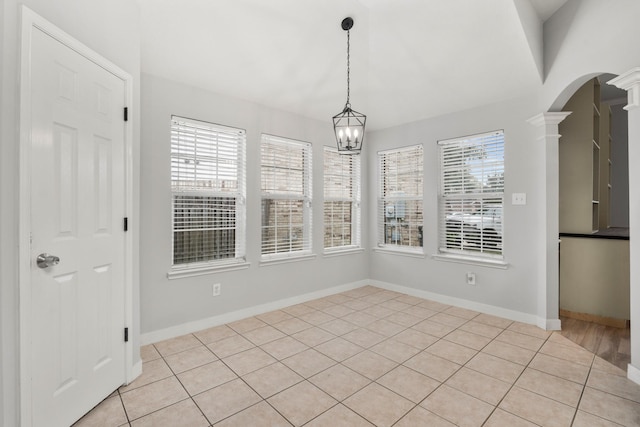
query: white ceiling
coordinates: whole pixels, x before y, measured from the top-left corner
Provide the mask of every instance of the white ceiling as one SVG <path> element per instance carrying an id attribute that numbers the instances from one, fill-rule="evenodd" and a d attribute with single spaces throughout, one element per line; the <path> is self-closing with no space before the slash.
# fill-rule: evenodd
<path id="1" fill-rule="evenodd" d="M 339 27 L 343 17 L 352 16 L 355 22 L 351 35 L 351 106 L 368 116 L 367 129 L 374 130 L 488 104 L 530 92 L 542 84 L 537 57 L 530 46 L 535 33 L 524 29 L 538 26 L 568 0 L 217 0 L 138 0 L 141 10 L 142 68 L 145 72 L 212 91 L 328 122 L 333 115 L 341 111 L 346 99 L 346 33 Z"/>

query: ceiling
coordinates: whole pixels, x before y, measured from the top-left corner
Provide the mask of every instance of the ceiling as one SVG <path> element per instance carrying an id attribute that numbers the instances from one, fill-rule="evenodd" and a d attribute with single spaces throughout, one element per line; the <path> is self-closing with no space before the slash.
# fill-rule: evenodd
<path id="1" fill-rule="evenodd" d="M 351 35 L 351 103 L 353 108 L 367 115 L 367 128 L 371 131 L 500 101 L 531 92 L 541 85 L 541 51 L 535 49 L 542 44 L 541 24 L 568 0 L 209 0 L 138 0 L 141 10 L 141 43 L 142 71 L 218 93 L 329 122 L 331 117 L 342 110 L 346 99 L 346 33 L 339 27 L 343 17 L 352 16 L 355 22 Z"/>

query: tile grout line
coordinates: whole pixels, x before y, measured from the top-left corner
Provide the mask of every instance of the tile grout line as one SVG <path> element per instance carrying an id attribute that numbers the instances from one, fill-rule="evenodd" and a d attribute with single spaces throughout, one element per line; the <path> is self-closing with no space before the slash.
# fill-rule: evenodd
<path id="1" fill-rule="evenodd" d="M 162 359 L 178 382 L 185 392 L 187 394 L 188 398 L 179 401 L 153 412 L 152 412 L 141 417 L 139 419 L 152 413 L 157 412 L 161 410 L 169 407 L 176 404 L 187 400 L 191 400 L 198 409 L 204 418 L 210 425 L 214 425 L 210 421 L 206 416 L 200 407 L 186 388 L 183 383 L 180 379 L 177 374 L 171 366 L 166 360 L 164 356 L 159 352 L 156 347 L 156 351 L 160 354 Z M 202 343 L 205 348 L 209 351 L 211 351 L 198 337 L 192 334 L 196 340 Z M 178 354 L 182 353 L 182 352 L 178 352 L 166 356 L 170 356 L 174 354 Z M 183 352 L 186 351 L 192 350 L 190 349 L 185 349 Z"/>
<path id="2" fill-rule="evenodd" d="M 489 415 L 485 420 L 482 425 L 484 426 L 491 417 L 496 410 L 496 409 L 500 409 L 512 415 L 524 420 L 532 423 L 537 425 L 537 423 L 531 420 L 526 419 L 505 409 L 499 407 L 506 397 L 516 385 L 516 384 L 529 367 L 531 363 L 535 358 L 539 351 L 544 345 L 548 340 L 551 335 L 551 333 L 544 341 L 539 348 L 531 358 L 524 368 L 510 386 L 498 403 L 494 407 L 494 408 Z"/>
<path id="3" fill-rule="evenodd" d="M 595 354 L 593 354 L 592 360 L 590 365 L 589 366 L 589 370 L 587 375 L 583 386 L 577 403 L 575 409 L 571 422 L 571 426 L 573 425 L 577 416 L 582 398 L 586 389 L 593 366 L 593 364 L 595 360 Z"/>
<path id="4" fill-rule="evenodd" d="M 368 384 L 361 388 L 346 396 L 341 400 L 333 399 L 337 401 L 336 404 L 319 414 L 311 420 L 304 424 L 310 423 L 314 419 L 319 417 L 333 408 L 339 405 L 343 405 L 347 409 L 366 421 L 370 423 L 372 422 L 357 412 L 354 411 L 343 403 L 348 399 L 370 385 L 375 383 L 377 385 L 384 388 L 389 391 L 395 394 L 401 398 L 410 402 L 414 405 L 393 424 L 395 424 L 401 419 L 418 406 L 418 404 L 416 404 L 410 400 L 381 384 L 376 382 L 381 378 L 387 374 L 400 366 L 403 366 L 403 364 L 389 359 L 383 355 L 378 353 L 370 349 L 378 344 L 383 342 L 410 328 L 404 325 L 400 325 L 394 322 L 389 321 L 404 328 L 403 330 L 389 336 L 385 336 L 385 339 L 371 346 L 367 347 L 363 347 L 363 349 L 357 353 L 341 361 L 337 361 L 336 360 L 337 364 L 327 368 L 326 369 L 315 374 L 311 377 L 307 378 L 306 380 L 316 387 L 309 379 L 335 366 L 339 365 L 359 375 L 362 375 L 342 363 L 343 362 L 352 358 L 367 351 L 369 351 L 382 357 L 396 364 L 392 369 L 384 373 L 376 379 L 372 380 L 365 376 L 363 377 L 370 381 Z M 381 303 L 373 304 L 370 306 L 360 310 L 356 310 L 355 312 L 361 312 L 364 310 L 377 305 L 380 305 L 387 301 L 395 299 L 396 298 L 392 298 Z M 392 315 L 391 313 L 387 316 L 379 317 L 374 321 L 371 322 L 367 325 L 374 323 L 379 320 L 383 319 Z M 365 326 L 353 324 L 359 328 L 354 330 L 363 329 L 370 331 L 372 331 Z M 339 338 L 351 332 L 348 332 L 338 337 Z M 393 310 L 397 313 L 401 311 Z M 339 318 L 345 317 L 349 315 L 346 315 Z M 331 356 L 325 355 L 327 356 L 331 358 Z M 321 388 L 320 390 L 324 392 Z M 346 321 L 350 323 L 352 322 Z"/>
<path id="5" fill-rule="evenodd" d="M 193 335 L 203 346 L 215 356 L 217 357 L 219 361 L 220 361 L 236 375 L 238 379 L 239 378 L 242 379 L 245 384 L 253 390 L 253 389 L 240 375 L 229 366 L 210 349 L 203 341 L 193 334 L 189 334 L 189 335 Z M 191 396 L 184 386 L 184 384 L 180 381 L 175 372 L 167 362 L 166 360 L 166 356 L 164 356 L 156 349 L 156 350 L 160 356 L 160 360 L 161 358 L 163 361 L 168 367 L 172 373 L 174 377 L 178 380 L 185 391 L 191 400 L 194 401 L 194 402 L 201 412 L 203 411 L 201 409 L 193 399 L 193 396 Z M 260 326 L 243 332 L 245 333 L 250 332 L 261 327 L 270 326 L 274 327 L 273 325 L 268 323 L 269 322 L 263 322 L 266 324 L 262 326 Z M 376 305 L 380 305 L 387 301 L 394 299 L 395 298 L 391 298 L 391 299 L 385 301 L 381 303 L 375 303 L 368 307 L 360 310 L 355 310 L 354 312 L 365 310 Z M 235 334 L 243 337 L 246 339 L 248 339 L 244 336 L 245 335 L 232 327 L 228 325 L 225 325 L 231 328 L 235 333 Z M 335 361 L 335 359 L 332 359 L 330 356 L 326 355 L 324 356 L 327 356 L 336 362 L 336 363 L 341 365 L 348 369 L 352 370 L 346 366 L 342 365 L 342 362 Z M 350 357 L 354 357 L 355 355 L 363 353 L 365 350 L 369 350 L 369 348 L 363 348 L 363 350 L 359 352 L 352 356 Z M 323 370 L 313 375 L 316 375 L 329 369 L 334 366 L 335 366 L 335 364 Z M 261 346 L 254 343 L 249 340 L 254 346 L 253 348 L 261 348 Z M 169 356 L 174 354 L 178 354 L 189 350 L 191 349 L 185 349 L 185 350 L 174 353 L 173 353 L 170 355 L 166 355 Z M 285 311 L 285 313 L 286 313 L 292 316 L 292 318 L 297 318 L 295 319 L 302 320 L 297 316 L 295 316 Z M 370 331 L 371 330 L 367 328 L 362 326 L 356 325 L 359 329 L 366 329 Z M 166 377 L 155 381 L 151 383 L 148 383 L 150 384 L 163 380 L 170 377 Z M 394 335 L 390 336 L 385 338 L 385 340 L 390 338 L 393 336 L 394 336 L 401 332 L 400 330 L 399 332 Z M 285 332 L 286 336 L 295 339 L 295 338 Z M 239 351 L 241 352 L 235 353 L 234 354 L 227 356 L 229 357 L 233 355 L 242 353 L 243 351 Z M 287 387 L 287 389 L 294 386 L 294 385 L 299 384 L 301 381 L 289 387 Z M 208 389 L 198 394 L 201 394 L 212 389 Z M 378 318 L 376 321 L 381 319 L 389 316 L 385 316 L 381 318 Z M 348 334 L 349 332 L 346 333 L 339 336 L 340 337 L 342 337 L 344 335 Z M 282 361 L 277 359 L 276 360 L 278 361 L 273 363 L 281 362 Z M 207 417 L 206 417 L 203 412 L 203 416 L 209 421 Z M 411 328 L 406 326 L 404 330 Z M 307 380 L 308 382 L 308 378 L 304 378 L 303 381 Z M 320 326 L 318 325 L 311 325 L 311 327 L 316 326 Z M 231 382 L 230 381 L 223 383 L 225 384 L 229 382 Z M 287 390 L 286 389 L 279 391 L 281 392 L 285 390 Z M 320 311 L 322 310 L 317 310 L 313 309 L 316 311 Z M 294 333 L 300 332 L 302 331 L 297 331 Z M 244 351 L 246 351 L 251 350 L 249 349 L 245 350 Z M 288 357 L 292 357 L 295 355 L 292 355 Z M 195 369 L 198 367 L 195 367 L 191 369 Z M 154 411 L 150 413 L 157 412 L 158 411 Z M 413 305 L 416 306 L 420 303 Z M 372 382 L 376 382 L 375 379 L 374 381 L 370 381 Z M 348 315 L 345 315 L 341 317 L 344 317 Z M 267 400 L 265 399 L 261 399 L 265 401 Z M 311 328 L 307 328 L 304 330 L 309 329 Z M 311 348 L 316 348 L 314 347 L 308 347 Z M 221 384 L 217 386 L 224 385 L 222 384 Z M 263 397 L 259 395 L 257 392 L 258 396 Z M 383 357 L 385 356 L 381 355 L 379 355 Z M 357 391 L 353 393 L 354 395 Z M 161 408 L 159 410 L 163 409 L 165 408 Z M 146 414 L 144 416 L 148 415 L 150 414 Z M 235 415 L 234 413 L 233 415 L 229 415 L 231 416 Z M 282 332 L 284 332 L 284 331 L 279 330 Z M 267 343 L 263 343 L 263 345 L 265 344 Z M 319 352 L 323 354 L 325 353 Z M 169 405 L 167 406 L 171 406 L 173 405 Z M 272 365 L 270 364 L 271 365 L 266 365 L 268 366 Z M 148 384 L 144 384 L 147 385 L 149 385 Z M 351 314 L 353 313 L 348 313 Z M 405 325 L 400 325 L 403 326 Z M 274 341 L 276 340 L 271 340 Z M 153 359 L 156 360 L 158 359 Z M 256 371 L 251 371 L 254 372 Z M 313 385 L 312 382 L 311 384 Z M 340 403 L 342 402 L 337 402 Z M 124 408 L 124 403 L 123 406 Z M 391 315 L 390 313 L 389 315 Z M 302 321 L 304 321 L 303 319 Z M 325 323 L 327 323 L 326 321 Z M 351 323 L 350 321 L 349 323 Z M 448 326 L 447 324 L 446 326 Z M 383 341 L 380 342 L 383 342 L 384 340 Z M 271 342 L 270 340 L 269 342 Z M 196 348 L 195 346 L 194 348 Z M 317 349 L 316 351 L 318 351 Z M 371 349 L 370 351 L 372 351 Z M 296 354 L 298 354 L 297 352 Z M 184 400 L 186 400 L 185 398 Z M 343 400 L 345 400 L 344 398 Z M 176 403 L 178 403 L 177 401 Z M 253 406 L 252 404 L 251 406 Z M 396 311 L 397 313 L 397 310 Z M 277 327 L 276 328 L 277 330 Z M 154 347 L 155 349 L 155 346 Z M 375 351 L 374 352 L 375 354 Z M 395 361 L 394 362 L 395 364 Z M 128 415 L 127 416 L 128 418 Z M 286 420 L 286 417 L 285 418 Z"/>
<path id="6" fill-rule="evenodd" d="M 468 360 L 457 369 L 445 379 L 433 390 L 416 405 L 421 407 L 422 403 L 424 402 L 439 389 L 450 379 L 456 374 L 464 367 L 468 364 L 468 362 L 480 353 L 485 348 L 492 342 L 496 339 L 494 338 L 479 350 L 471 349 L 477 352 Z M 422 351 L 426 351 L 430 347 L 434 345 L 445 338 L 445 337 L 459 329 L 461 327 L 473 320 L 476 316 L 477 318 L 479 314 L 468 320 L 462 324 L 457 328 L 441 337 L 435 342 Z M 468 394 L 466 392 L 459 390 L 449 385 L 447 386 L 450 387 L 473 398 L 486 403 L 491 404 Z M 440 418 L 444 419 L 448 422 L 452 423 L 454 422 L 443 417 L 436 413 L 434 413 L 425 408 L 429 413 L 432 413 Z M 483 422 L 483 424 L 488 420 L 493 413 L 497 407 L 497 404 L 491 412 Z M 507 328 L 502 328 L 503 332 Z M 437 378 L 436 381 L 440 381 Z M 446 340 L 450 343 L 451 341 Z M 477 373 L 478 371 L 473 370 Z M 441 356 L 433 355 L 439 357 Z M 443 360 L 448 360 L 447 358 Z M 466 369 L 471 369 L 470 367 Z M 413 369 L 408 367 L 406 368 Z M 456 362 L 450 361 L 454 363 Z M 428 374 L 427 377 L 432 378 L 428 376 Z M 469 348 L 469 347 L 463 346 Z M 432 317 L 434 316 L 429 316 Z M 453 343 L 456 344 L 458 343 Z M 462 344 L 457 344 L 460 345 Z M 487 374 L 482 374 L 485 375 Z"/>
<path id="7" fill-rule="evenodd" d="M 275 362 L 269 364 L 266 366 L 270 366 L 276 363 L 281 363 L 286 359 L 309 349 L 313 349 L 334 362 L 332 365 L 308 377 L 302 377 L 303 379 L 273 395 L 276 395 L 281 392 L 301 383 L 305 381 L 309 382 L 312 386 L 316 387 L 324 393 L 334 399 L 336 403 L 304 424 L 308 423 L 339 405 L 347 406 L 343 402 L 358 392 L 374 383 L 412 403 L 414 403 L 412 407 L 397 420 L 392 424 L 394 425 L 404 418 L 444 384 L 454 375 L 460 371 L 464 367 L 477 355 L 481 353 L 486 347 L 495 341 L 505 331 L 515 323 L 512 322 L 504 328 L 500 328 L 502 331 L 479 350 L 477 350 L 464 344 L 460 344 L 454 341 L 451 341 L 446 338 L 453 333 L 459 330 L 474 319 L 480 315 L 480 313 L 471 318 L 468 318 L 448 313 L 445 311 L 454 306 L 448 306 L 444 304 L 447 308 L 439 310 L 431 310 L 436 312 L 428 317 L 415 316 L 416 318 L 420 318 L 421 320 L 409 326 L 397 322 L 393 320 L 388 320 L 387 318 L 395 314 L 404 312 L 402 309 L 392 308 L 384 304 L 394 301 L 408 305 L 407 309 L 411 307 L 419 307 L 429 311 L 431 309 L 421 306 L 426 300 L 416 302 L 412 299 L 413 303 L 406 303 L 402 301 L 396 301 L 404 296 L 398 292 L 396 296 L 383 300 L 377 302 L 371 303 L 362 299 L 380 292 L 385 292 L 384 290 L 367 293 L 357 298 L 352 298 L 348 301 L 344 301 L 340 303 L 334 303 L 328 300 L 326 301 L 330 302 L 336 306 L 342 306 L 350 309 L 353 312 L 338 317 L 326 312 L 322 309 L 315 308 L 315 306 L 307 305 L 312 311 L 298 315 L 293 315 L 283 310 L 283 312 L 302 322 L 304 322 L 310 326 L 302 330 L 293 332 L 291 333 L 280 330 L 271 323 L 263 321 L 255 316 L 259 320 L 265 324 L 256 328 L 245 331 L 241 333 L 231 327 L 235 334 L 241 336 L 249 341 L 253 346 L 252 348 L 258 348 L 265 352 L 274 358 Z M 425 334 L 438 339 L 425 348 L 417 352 L 416 355 L 425 351 L 432 346 L 443 340 L 449 343 L 463 346 L 472 349 L 476 352 L 473 356 L 452 373 L 424 398 L 418 403 L 416 404 L 410 400 L 381 384 L 377 382 L 390 372 L 401 366 L 424 375 L 424 374 L 404 365 L 405 362 L 415 356 L 410 357 L 402 362 L 397 362 L 380 353 L 372 348 L 378 345 L 392 339 L 398 335 L 408 330 L 412 330 L 417 332 L 426 333 L 412 327 L 441 313 L 443 313 L 448 315 L 457 317 L 461 319 L 465 319 L 465 322 L 456 327 L 441 337 L 434 336 L 427 333 Z M 336 366 L 341 366 L 352 371 L 354 370 L 343 364 L 344 361 L 356 356 L 365 352 L 365 351 L 369 351 L 394 363 L 395 365 L 392 369 L 382 374 L 374 380 L 370 380 L 368 377 L 364 377 L 370 382 L 367 385 L 340 400 L 334 398 L 326 392 L 311 382 L 310 378 Z M 363 330 L 375 333 L 379 333 L 374 330 L 368 328 L 373 323 L 380 321 L 381 320 L 385 320 L 403 328 L 402 329 L 390 335 L 384 334 L 379 334 L 383 336 L 382 341 L 364 348 L 356 353 L 341 361 L 339 361 L 317 349 L 321 345 L 327 342 L 340 338 L 344 339 L 343 337 L 351 332 L 358 330 Z M 297 342 L 299 342 L 308 348 L 293 354 L 283 359 L 279 359 L 262 349 L 262 346 L 285 337 L 292 338 Z M 258 345 L 254 342 L 244 336 L 244 333 L 250 332 L 263 326 L 270 326 L 281 332 L 285 332 L 285 336 Z M 333 338 L 313 346 L 308 345 L 300 341 L 292 335 L 312 328 L 318 328 L 331 334 Z M 364 311 L 376 307 L 380 307 L 390 311 L 390 313 L 383 315 L 375 315 L 375 320 L 369 323 L 364 326 L 353 323 L 349 320 L 345 320 L 342 318 L 354 313 L 363 313 L 371 315 L 371 314 Z M 239 413 L 262 402 L 265 402 L 280 415 L 289 422 L 289 420 L 267 401 L 267 398 L 264 398 L 249 385 L 242 376 L 238 375 L 234 370 L 215 354 L 215 352 L 211 349 L 199 338 L 195 334 L 191 334 L 219 360 L 239 378 L 243 381 L 243 383 L 257 394 L 261 400 L 252 405 L 224 418 L 224 420 Z M 544 353 L 540 353 L 540 349 L 547 343 L 552 335 L 549 335 L 535 352 L 534 355 L 524 367 L 522 371 L 512 383 L 508 390 L 500 400 L 494 407 L 483 423 L 483 424 L 487 422 L 504 399 L 515 386 L 517 381 L 521 378 L 525 371 L 530 368 L 532 362 L 538 354 L 544 354 L 550 357 L 557 358 L 552 355 L 548 355 Z M 334 320 L 342 320 L 356 327 L 356 329 L 339 335 L 329 330 L 322 328 L 323 324 L 330 322 Z M 318 323 L 307 322 L 299 316 L 304 315 L 314 314 L 316 313 L 323 313 L 332 317 L 333 319 Z M 582 386 L 582 391 L 574 412 L 572 423 L 575 420 L 582 397 L 586 388 L 586 384 L 593 368 L 593 364 L 595 360 L 595 354 L 591 361 L 587 378 Z M 357 310 L 343 304 L 348 303 L 352 303 L 356 301 L 362 301 L 372 305 Z M 168 366 L 174 377 L 176 377 L 185 391 L 186 389 L 171 366 L 166 361 L 165 357 L 158 351 L 163 362 Z M 120 400 L 125 412 L 127 419 L 130 424 L 129 416 L 124 405 L 122 394 L 119 389 L 117 389 Z M 489 337 L 469 331 L 462 330 L 465 332 L 476 335 L 480 337 L 489 338 Z M 437 320 L 431 320 L 440 325 L 450 327 L 454 326 L 439 322 Z M 518 331 L 512 331 L 512 332 L 521 334 L 536 338 L 535 336 Z M 347 407 L 350 410 L 362 418 L 368 421 L 365 417 Z M 478 323 L 489 326 L 496 327 L 490 323 L 478 322 Z M 246 374 L 247 375 L 252 372 L 255 372 L 265 367 L 262 367 Z M 192 397 L 187 391 L 187 394 L 191 400 L 195 402 Z M 242 353 L 244 351 L 241 351 L 228 356 L 229 357 L 233 355 Z M 570 360 L 560 358 L 560 360 L 566 361 L 572 363 Z M 498 356 L 492 356 L 500 359 L 509 361 Z M 196 405 L 204 417 L 202 409 Z M 212 389 L 208 389 L 198 394 L 201 394 Z M 480 372 L 471 368 L 467 368 L 476 372 Z M 165 378 L 157 380 L 149 384 L 165 379 Z M 199 366 L 187 370 L 187 371 L 198 368 Z M 516 347 L 528 349 L 525 347 L 521 347 L 516 345 Z M 346 341 L 358 345 L 349 340 Z M 218 326 L 229 326 L 227 324 Z M 174 403 L 175 404 L 183 401 L 182 400 Z M 555 375 L 552 375 L 558 378 L 562 378 Z M 557 402 L 562 403 L 554 399 L 551 399 Z M 481 372 L 479 374 L 488 375 Z M 441 418 L 438 414 L 433 414 L 435 415 Z M 418 349 L 419 347 L 410 346 Z M 249 349 L 243 350 L 248 352 Z M 179 355 L 180 352 L 174 353 Z M 462 393 L 467 394 L 466 392 L 462 391 Z M 183 351 L 187 351 L 190 349 L 186 349 Z M 524 419 L 524 418 L 518 416 L 519 418 Z M 325 309 L 331 307 L 324 307 Z M 174 404 L 166 406 L 168 407 Z"/>

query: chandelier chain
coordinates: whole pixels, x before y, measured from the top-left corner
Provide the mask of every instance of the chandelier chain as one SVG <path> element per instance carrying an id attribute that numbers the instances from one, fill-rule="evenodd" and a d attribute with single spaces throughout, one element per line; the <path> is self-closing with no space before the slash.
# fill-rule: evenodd
<path id="1" fill-rule="evenodd" d="M 350 32 L 348 29 L 347 34 L 347 97 L 346 106 L 350 106 Z"/>

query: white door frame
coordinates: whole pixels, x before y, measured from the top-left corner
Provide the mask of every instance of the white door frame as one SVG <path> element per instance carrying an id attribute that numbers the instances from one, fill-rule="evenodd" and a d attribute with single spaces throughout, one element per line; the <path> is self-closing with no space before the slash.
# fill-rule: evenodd
<path id="1" fill-rule="evenodd" d="M 32 326 L 31 321 L 31 230 L 30 182 L 31 170 L 31 142 L 30 138 L 31 116 L 31 82 L 30 65 L 32 38 L 32 32 L 37 29 L 44 32 L 66 46 L 123 80 L 125 88 L 126 106 L 131 109 L 133 101 L 133 77 L 25 6 L 21 7 L 20 92 L 19 194 L 19 353 L 20 375 L 20 424 L 24 426 L 32 426 L 31 351 Z M 125 126 L 124 144 L 125 150 L 125 207 L 130 223 L 132 219 L 133 195 L 133 159 L 133 124 L 130 117 Z M 125 299 L 123 303 L 125 307 L 125 325 L 131 329 L 133 322 L 133 240 L 132 233 L 128 231 L 125 235 Z M 125 346 L 125 381 L 130 382 L 133 378 L 133 340 L 129 339 Z"/>

